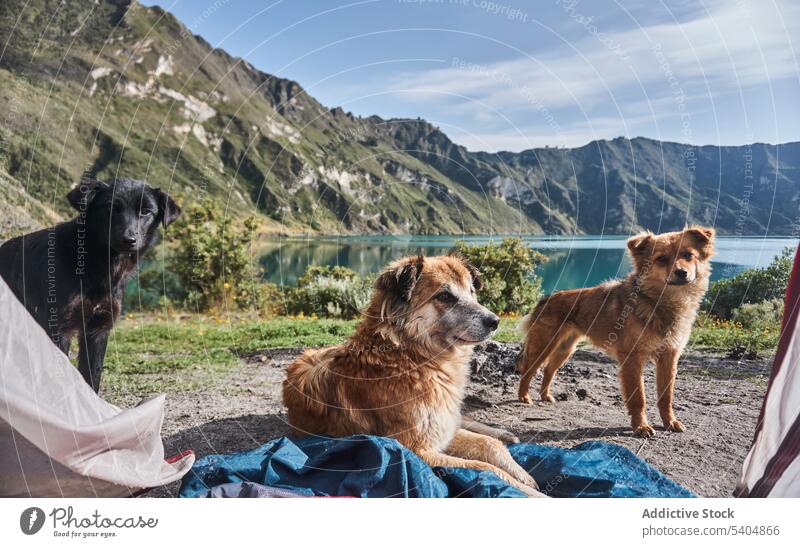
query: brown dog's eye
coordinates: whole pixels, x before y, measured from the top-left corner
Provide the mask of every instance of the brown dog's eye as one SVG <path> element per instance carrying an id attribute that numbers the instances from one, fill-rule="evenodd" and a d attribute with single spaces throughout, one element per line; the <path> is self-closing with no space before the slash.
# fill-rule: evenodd
<path id="1" fill-rule="evenodd" d="M 656 261 L 660 264 L 666 264 L 668 261 L 668 257 L 663 255 L 658 257 L 657 256 Z"/>
<path id="2" fill-rule="evenodd" d="M 690 252 L 686 252 L 681 256 L 686 260 L 690 260 L 693 258 L 693 254 Z"/>
<path id="3" fill-rule="evenodd" d="M 451 304 L 455 303 L 457 299 L 452 293 L 448 292 L 440 292 L 436 297 L 437 300 L 443 303 L 447 304 Z"/>

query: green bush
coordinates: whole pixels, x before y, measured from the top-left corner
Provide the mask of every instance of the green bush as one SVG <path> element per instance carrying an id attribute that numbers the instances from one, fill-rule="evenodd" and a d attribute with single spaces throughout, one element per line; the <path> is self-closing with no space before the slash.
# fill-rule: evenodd
<path id="1" fill-rule="evenodd" d="M 700 312 L 691 333 L 689 344 L 693 348 L 726 352 L 729 357 L 738 359 L 743 357 L 752 358 L 761 352 L 774 352 L 780 336 L 780 322 L 765 322 L 756 327 L 745 328 L 742 324 L 712 316 L 704 312 Z"/>
<path id="2" fill-rule="evenodd" d="M 535 268 L 545 261 L 546 257 L 533 249 L 519 238 L 506 238 L 501 243 L 469 246 L 464 242 L 458 242 L 455 247 L 463 256 L 479 269 L 484 284 L 478 295 L 479 301 L 495 313 L 527 313 L 542 296 L 541 279 L 535 275 Z"/>
<path id="3" fill-rule="evenodd" d="M 185 208 L 181 217 L 175 224 L 175 237 L 177 248 L 173 262 L 174 268 L 186 293 L 186 304 L 197 311 L 223 306 L 232 301 L 243 308 L 253 303 L 250 297 L 254 282 L 260 278 L 248 247 L 255 237 L 257 225 L 253 216 L 235 225 L 230 217 L 224 214 L 213 200 L 206 198 Z"/>
<path id="4" fill-rule="evenodd" d="M 732 318 L 734 311 L 744 304 L 751 304 L 776 299 L 783 299 L 785 294 L 792 267 L 794 252 L 794 248 L 786 248 L 781 254 L 774 258 L 770 265 L 762 269 L 749 269 L 733 277 L 713 282 L 702 305 L 703 310 L 724 319 Z"/>
<path id="5" fill-rule="evenodd" d="M 298 287 L 286 289 L 286 307 L 289 314 L 350 319 L 359 316 L 361 311 L 368 303 L 371 296 L 374 276 L 361 277 L 355 272 L 349 269 L 338 266 L 332 268 L 328 266 L 310 266 L 298 280 Z"/>
<path id="6" fill-rule="evenodd" d="M 784 308 L 784 301 L 781 297 L 752 304 L 744 304 L 732 312 L 732 321 L 747 329 L 755 329 L 760 331 L 781 324 Z"/>
<path id="7" fill-rule="evenodd" d="M 243 309 L 248 309 L 254 312 L 261 318 L 271 318 L 280 315 L 284 315 L 284 294 L 276 284 L 263 281 L 260 277 L 254 277 L 251 281 L 240 284 L 237 288 L 237 293 L 233 297 L 239 307 Z"/>

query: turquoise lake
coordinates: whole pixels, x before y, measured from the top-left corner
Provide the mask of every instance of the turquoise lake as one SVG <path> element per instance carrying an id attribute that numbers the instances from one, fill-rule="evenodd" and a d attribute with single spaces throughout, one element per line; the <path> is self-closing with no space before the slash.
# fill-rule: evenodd
<path id="1" fill-rule="evenodd" d="M 363 274 L 377 271 L 391 260 L 411 254 L 440 255 L 452 247 L 454 242 L 459 240 L 471 243 L 499 242 L 503 236 L 352 236 L 348 237 L 290 237 L 272 240 L 264 240 L 259 243 L 259 259 L 268 281 L 292 286 L 309 265 L 341 265 Z M 630 262 L 625 252 L 625 236 L 521 236 L 527 243 L 547 256 L 549 260 L 536 271 L 543 279 L 543 287 L 546 293 L 558 290 L 591 286 L 611 278 L 623 276 L 630 271 Z M 789 238 L 717 237 L 717 253 L 713 260 L 713 279 L 728 277 L 748 268 L 765 266 L 787 246 L 797 248 L 798 240 Z"/>

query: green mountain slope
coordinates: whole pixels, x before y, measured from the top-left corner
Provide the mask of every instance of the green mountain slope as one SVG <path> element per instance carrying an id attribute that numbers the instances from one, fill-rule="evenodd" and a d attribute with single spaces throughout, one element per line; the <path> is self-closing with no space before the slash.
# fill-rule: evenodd
<path id="1" fill-rule="evenodd" d="M 210 193 L 235 213 L 260 212 L 267 230 L 291 232 L 310 230 L 325 233 L 483 233 L 488 232 L 627 233 L 638 228 L 671 229 L 689 222 L 714 223 L 722 232 L 746 234 L 793 234 L 800 193 L 800 144 L 694 148 L 644 139 L 599 141 L 577 149 L 539 149 L 516 153 L 473 153 L 451 142 L 444 133 L 422 120 L 385 120 L 375 116 L 363 118 L 321 105 L 295 82 L 266 74 L 195 36 L 169 13 L 130 1 L 5 0 L 0 6 L 0 168 L 0 184 L 14 186 L 18 202 L 0 210 L 8 216 L 0 226 L 6 235 L 51 222 L 55 216 L 69 214 L 63 195 L 81 176 L 144 178 L 188 200 Z"/>

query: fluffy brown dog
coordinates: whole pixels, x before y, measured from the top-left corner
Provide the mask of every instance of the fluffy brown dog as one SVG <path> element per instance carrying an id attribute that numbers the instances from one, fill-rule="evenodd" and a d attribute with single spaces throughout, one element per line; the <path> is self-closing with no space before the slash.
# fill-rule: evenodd
<path id="1" fill-rule="evenodd" d="M 643 373 L 645 363 L 652 360 L 656 364 L 658 405 L 660 415 L 666 430 L 681 432 L 686 429 L 675 417 L 672 407 L 673 390 L 678 360 L 686 344 L 701 301 L 708 288 L 715 232 L 712 228 L 690 227 L 682 231 L 662 234 L 643 233 L 629 239 L 627 245 L 635 270 L 623 280 L 609 281 L 593 288 L 559 291 L 541 300 L 523 324 L 526 338 L 518 369 L 522 376 L 519 388 L 519 400 L 531 403 L 528 393 L 531 380 L 543 366 L 544 370 L 540 393 L 542 401 L 554 402 L 550 389 L 554 375 L 570 357 L 579 341 L 586 337 L 598 348 L 615 358 L 620 364 L 621 390 L 636 434 L 650 438 L 655 432 L 646 418 Z"/>
<path id="2" fill-rule="evenodd" d="M 491 336 L 499 324 L 499 318 L 477 302 L 475 294 L 480 282 L 477 270 L 459 257 L 450 255 L 429 258 L 409 257 L 393 262 L 379 275 L 363 320 L 352 337 L 343 345 L 306 352 L 288 367 L 283 387 L 283 398 L 294 434 L 315 434 L 337 436 L 368 434 L 393 437 L 418 455 L 431 466 L 449 466 L 491 471 L 530 496 L 540 495 L 531 476 L 515 462 L 501 440 L 515 440 L 512 434 L 462 418 L 461 409 L 473 346 Z"/>

